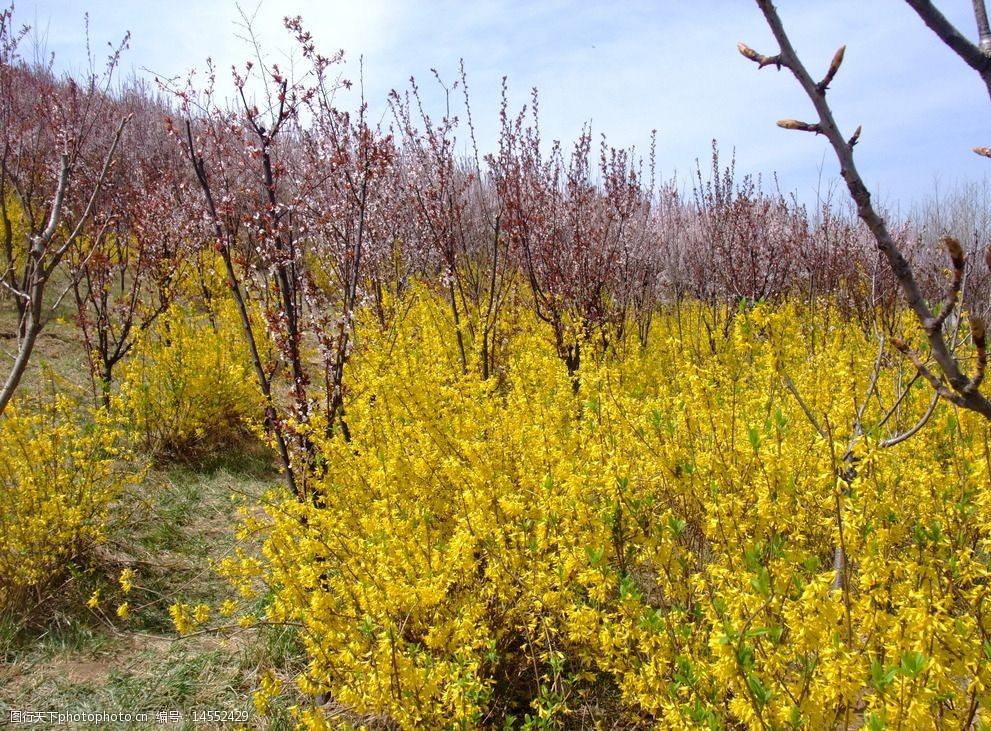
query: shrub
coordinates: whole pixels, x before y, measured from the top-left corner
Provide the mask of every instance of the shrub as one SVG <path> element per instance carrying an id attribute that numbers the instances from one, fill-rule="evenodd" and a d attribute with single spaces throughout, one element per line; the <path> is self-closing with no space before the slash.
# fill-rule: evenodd
<path id="1" fill-rule="evenodd" d="M 260 397 L 241 339 L 233 304 L 221 305 L 214 317 L 185 310 L 175 304 L 141 336 L 131 357 L 124 363 L 119 402 L 144 448 L 155 453 L 176 456 L 201 456 L 248 432 L 248 420 L 261 412 Z"/>
<path id="2" fill-rule="evenodd" d="M 138 479 L 123 444 L 124 431 L 121 422 L 104 410 L 85 415 L 65 396 L 55 395 L 46 401 L 15 401 L 0 419 L 0 611 L 12 611 L 22 606 L 28 597 L 62 574 L 83 551 L 102 540 L 112 504 L 124 487 Z"/>
<path id="3" fill-rule="evenodd" d="M 556 354 L 551 327 L 521 314 L 503 378 L 484 381 L 460 369 L 440 303 L 418 294 L 389 333 L 361 327 L 348 414 L 352 439 L 314 435 L 326 467 L 317 504 L 288 499 L 268 507 L 268 520 L 247 517 L 246 530 L 264 535 L 263 557 L 229 561 L 225 568 L 248 594 L 260 578 L 269 597 L 265 620 L 300 624 L 310 662 L 299 686 L 308 693 L 327 692 L 359 713 L 385 714 L 403 728 L 501 726 L 562 727 L 581 714 L 670 728 L 746 728 L 925 727 L 935 717 L 956 728 L 985 718 L 991 669 L 987 661 L 991 625 L 983 609 L 989 580 L 988 426 L 941 403 L 928 424 L 912 441 L 884 446 L 925 414 L 932 393 L 829 305 L 743 307 L 714 328 L 728 336 L 712 341 L 701 308 L 687 306 L 659 322 L 647 347 L 583 361 L 579 392 Z M 314 728 L 327 722 L 316 709 L 301 715 Z M 833 562 L 839 548 L 846 560 L 838 575 Z"/>

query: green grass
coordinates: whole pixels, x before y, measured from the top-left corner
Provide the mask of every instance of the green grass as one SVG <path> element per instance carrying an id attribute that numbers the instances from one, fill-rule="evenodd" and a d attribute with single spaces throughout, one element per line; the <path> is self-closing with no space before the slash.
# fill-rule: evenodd
<path id="1" fill-rule="evenodd" d="M 57 597 L 27 618 L 0 620 L 0 725 L 9 721 L 11 710 L 80 713 L 175 710 L 187 715 L 196 709 L 247 712 L 250 721 L 239 727 L 277 729 L 292 727 L 287 707 L 301 700 L 292 688 L 291 677 L 303 667 L 303 651 L 293 630 L 283 627 L 263 627 L 179 638 L 168 615 L 168 606 L 177 601 L 217 605 L 230 594 L 225 581 L 210 568 L 233 548 L 236 511 L 231 495 L 253 498 L 281 483 L 262 449 L 214 456 L 206 463 L 157 467 L 121 501 L 107 541 L 90 556 L 86 566 L 74 566 L 58 588 Z M 257 717 L 250 701 L 260 671 L 277 667 L 290 690 L 265 719 Z M 132 590 L 125 596 L 116 579 L 125 567 L 136 571 Z M 186 729 L 233 728 L 231 724 L 185 722 L 161 727 Z M 147 728 L 149 724 L 105 723 L 76 725 L 77 728 Z M 115 608 L 126 599 L 132 607 L 127 621 L 116 617 Z M 101 601 L 96 609 L 86 607 L 86 598 L 99 589 Z"/>
<path id="2" fill-rule="evenodd" d="M 263 491 L 283 487 L 268 449 L 243 435 L 234 435 L 223 450 L 183 460 L 158 456 L 142 482 L 132 488 L 115 507 L 105 542 L 71 564 L 54 584 L 39 589 L 30 606 L 13 615 L 0 614 L 0 728 L 10 722 L 12 711 L 60 712 L 73 714 L 149 711 L 181 711 L 187 719 L 182 723 L 159 726 L 170 729 L 250 728 L 287 729 L 293 726 L 288 706 L 308 701 L 295 690 L 292 679 L 306 665 L 303 650 L 292 628 L 268 626 L 178 637 L 167 610 L 175 602 L 219 604 L 231 594 L 226 581 L 211 568 L 232 550 L 237 519 L 235 497 L 245 504 L 256 504 Z M 78 334 L 70 319 L 52 320 L 41 336 L 18 392 L 20 396 L 56 391 L 92 400 L 92 386 Z M 274 667 L 287 688 L 264 719 L 256 716 L 251 699 L 260 672 Z M 196 709 L 248 713 L 247 724 L 195 722 L 188 716 Z M 84 729 L 158 728 L 155 723 L 100 723 L 63 726 Z M 125 595 L 117 580 L 124 568 L 136 572 L 131 591 Z M 14 332 L 9 308 L 0 307 L 0 335 Z M 15 343 L 11 338 L 0 338 L 0 363 L 6 363 Z M 126 600 L 131 608 L 127 620 L 117 617 L 116 608 Z M 99 605 L 90 609 L 86 600 L 98 591 Z"/>
<path id="3" fill-rule="evenodd" d="M 241 669 L 239 658 L 244 651 L 215 642 L 163 641 L 142 645 L 135 639 L 120 638 L 113 649 L 104 653 L 56 655 L 21 665 L 21 677 L 8 684 L 0 704 L 0 712 L 7 717 L 10 710 L 34 710 L 81 714 L 129 712 L 181 711 L 186 717 L 194 710 L 224 710 L 247 713 L 249 727 L 272 727 L 255 716 L 250 701 L 252 677 Z M 133 723 L 82 724 L 80 728 L 138 728 L 147 726 Z M 170 728 L 209 728 L 210 725 L 189 721 L 183 725 L 173 724 Z"/>

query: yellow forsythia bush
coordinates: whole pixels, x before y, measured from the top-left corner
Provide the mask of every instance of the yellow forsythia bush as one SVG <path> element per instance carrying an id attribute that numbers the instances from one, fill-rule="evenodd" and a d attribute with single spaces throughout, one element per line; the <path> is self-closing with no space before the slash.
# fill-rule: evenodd
<path id="1" fill-rule="evenodd" d="M 150 451 L 175 455 L 203 454 L 228 441 L 231 436 L 245 431 L 248 418 L 259 414 L 260 393 L 244 347 L 233 303 L 223 303 L 212 319 L 205 313 L 195 312 L 176 304 L 160 317 L 142 336 L 122 368 L 120 403 L 144 447 Z"/>
<path id="2" fill-rule="evenodd" d="M 124 446 L 124 429 L 119 420 L 102 408 L 92 415 L 84 414 L 70 398 L 56 394 L 47 402 L 22 400 L 14 402 L 0 418 L 0 610 L 16 610 L 30 592 L 63 573 L 68 563 L 84 549 L 102 540 L 112 503 L 127 485 L 139 479 Z"/>
<path id="3" fill-rule="evenodd" d="M 658 317 L 649 346 L 583 357 L 577 394 L 545 325 L 518 312 L 504 374 L 485 381 L 458 369 L 452 328 L 441 303 L 414 291 L 406 317 L 387 332 L 361 326 L 351 367 L 350 441 L 313 430 L 325 465 L 317 502 L 278 501 L 263 520 L 247 516 L 245 530 L 264 534 L 263 557 L 232 559 L 223 568 L 248 596 L 260 580 L 271 597 L 265 620 L 300 623 L 310 665 L 298 683 L 306 693 L 326 692 L 359 713 L 383 714 L 403 728 L 562 727 L 582 719 L 669 729 L 984 728 L 991 702 L 991 503 L 988 424 L 941 403 L 911 440 L 892 441 L 926 416 L 932 393 L 902 360 L 841 319 L 832 306 L 758 305 L 727 313 L 688 305 Z M 306 727 L 331 726 L 317 707 L 299 713 Z"/>

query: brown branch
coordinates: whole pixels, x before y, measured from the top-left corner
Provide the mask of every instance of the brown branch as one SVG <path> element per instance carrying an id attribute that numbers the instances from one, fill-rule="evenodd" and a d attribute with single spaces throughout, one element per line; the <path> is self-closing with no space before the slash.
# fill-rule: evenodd
<path id="1" fill-rule="evenodd" d="M 979 50 L 986 56 L 991 56 L 991 26 L 989 24 L 986 6 L 984 0 L 973 0 L 974 11 L 979 37 Z"/>
<path id="2" fill-rule="evenodd" d="M 940 314 L 935 319 L 933 327 L 940 329 L 957 304 L 962 283 L 965 265 L 964 252 L 958 240 L 949 236 L 944 236 L 941 240 L 948 252 L 953 268 L 953 276 L 949 285 Z"/>
<path id="3" fill-rule="evenodd" d="M 839 69 L 844 57 L 846 46 L 844 45 L 839 48 L 834 55 L 825 77 L 815 86 L 820 95 L 824 95 Z"/>
<path id="4" fill-rule="evenodd" d="M 793 381 L 787 375 L 783 375 L 783 383 L 795 398 L 806 417 L 819 435 L 824 439 L 828 438 L 826 432 L 819 423 L 810 409 L 802 398 Z"/>
<path id="5" fill-rule="evenodd" d="M 879 251 L 885 258 L 898 283 L 904 299 L 924 329 L 929 343 L 931 355 L 945 379 L 946 383 L 928 371 L 920 371 L 940 394 L 952 402 L 979 413 L 991 420 L 991 401 L 970 387 L 971 381 L 962 371 L 942 332 L 941 323 L 928 306 L 912 270 L 889 230 L 886 223 L 873 206 L 870 193 L 858 171 L 853 157 L 852 146 L 841 134 L 830 107 L 795 51 L 771 0 L 756 1 L 780 47 L 781 64 L 789 68 L 811 101 L 819 117 L 818 127 L 831 144 L 839 162 L 841 174 L 856 205 L 858 214 L 871 231 Z M 907 0 L 916 5 L 930 5 L 922 0 Z M 991 70 L 991 59 L 985 60 Z M 761 53 L 753 52 L 756 57 L 761 58 Z M 743 54 L 752 60 L 751 55 Z"/>
<path id="6" fill-rule="evenodd" d="M 186 138 L 184 147 L 195 173 L 204 198 L 207 216 L 214 229 L 214 234 L 225 269 L 228 286 L 236 305 L 243 335 L 247 343 L 257 382 L 265 400 L 265 413 L 264 422 L 266 429 L 271 429 L 275 437 L 284 477 L 288 488 L 294 496 L 299 497 L 301 493 L 291 468 L 292 464 L 285 433 L 276 409 L 271 378 L 267 375 L 239 279 L 235 270 L 231 254 L 232 233 L 224 228 L 214 197 L 204 157 L 197 152 L 190 119 L 185 121 Z"/>
<path id="7" fill-rule="evenodd" d="M 737 48 L 742 55 L 752 61 L 758 64 L 759 69 L 769 65 L 775 65 L 779 71 L 783 65 L 787 65 L 780 54 L 773 56 L 766 56 L 757 52 L 742 42 L 737 44 Z"/>
<path id="8" fill-rule="evenodd" d="M 971 317 L 970 320 L 972 337 L 977 353 L 977 363 L 975 373 L 970 382 L 970 390 L 976 390 L 980 385 L 983 379 L 987 363 L 986 334 L 986 328 L 984 320 L 979 317 Z"/>
<path id="9" fill-rule="evenodd" d="M 958 55 L 963 61 L 980 74 L 991 96 L 991 58 L 969 40 L 928 0 L 906 0 L 907 4 L 913 8 L 927 26 L 939 37 L 941 41 Z"/>
<path id="10" fill-rule="evenodd" d="M 33 351 L 37 337 L 46 324 L 42 314 L 45 290 L 49 279 L 71 245 L 79 235 L 85 223 L 90 217 L 107 176 L 124 128 L 131 117 L 127 115 L 120 123 L 105 156 L 99 177 L 93 185 L 88 201 L 73 230 L 59 247 L 53 247 L 53 241 L 60 226 L 67 224 L 63 214 L 64 200 L 73 173 L 69 155 L 61 154 L 60 167 L 49 217 L 44 229 L 31 239 L 29 259 L 25 266 L 22 293 L 25 305 L 18 331 L 23 333 L 16 358 L 0 391 L 0 415 L 4 412 L 21 380 Z"/>
<path id="11" fill-rule="evenodd" d="M 965 62 L 975 70 L 982 73 L 991 69 L 991 60 L 981 52 L 979 48 L 970 41 L 928 0 L 906 0 L 907 4 L 916 12 L 927 26 L 952 50 Z"/>
<path id="12" fill-rule="evenodd" d="M 961 397 L 956 393 L 947 388 L 943 381 L 938 378 L 923 362 L 918 352 L 908 346 L 908 344 L 894 337 L 891 342 L 900 352 L 912 362 L 919 374 L 927 380 L 931 386 L 940 396 L 957 405 L 965 406 Z"/>
<path id="13" fill-rule="evenodd" d="M 823 132 L 821 125 L 817 123 L 813 124 L 791 119 L 778 120 L 777 124 L 780 128 L 791 130 L 811 132 L 817 135 Z"/>
<path id="14" fill-rule="evenodd" d="M 872 393 L 876 392 L 877 384 L 882 368 L 885 345 L 883 336 L 879 339 L 878 348 L 878 353 L 872 371 L 870 382 L 866 390 L 863 401 L 858 409 L 853 429 L 853 434 L 848 448 L 848 452 L 852 453 L 853 445 L 854 440 L 863 434 L 863 418 L 870 400 Z"/>
<path id="15" fill-rule="evenodd" d="M 921 430 L 926 425 L 933 414 L 940 399 L 939 392 L 935 392 L 926 411 L 912 427 L 906 431 L 884 440 L 878 443 L 878 448 L 887 448 L 898 444 L 909 439 Z M 893 413 L 894 409 L 888 414 Z M 886 415 L 885 419 L 889 418 Z"/>
<path id="16" fill-rule="evenodd" d="M 60 170 L 56 186 L 56 190 L 46 226 L 41 232 L 32 238 L 31 255 L 40 258 L 54 236 L 59 225 L 62 221 L 61 211 L 66 190 L 67 190 L 71 171 L 69 154 L 63 153 L 60 158 Z"/>
<path id="17" fill-rule="evenodd" d="M 852 149 L 858 142 L 861 135 L 862 130 L 862 126 L 858 124 L 858 126 L 854 132 L 847 142 L 847 145 Z"/>

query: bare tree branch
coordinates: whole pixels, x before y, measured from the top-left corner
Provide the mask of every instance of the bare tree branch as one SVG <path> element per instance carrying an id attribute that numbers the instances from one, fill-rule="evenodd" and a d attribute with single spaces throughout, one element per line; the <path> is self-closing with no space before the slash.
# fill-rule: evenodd
<path id="1" fill-rule="evenodd" d="M 929 420 L 933 414 L 940 399 L 938 391 L 933 396 L 927 409 L 917 422 L 909 429 L 904 432 L 895 435 L 878 443 L 878 448 L 885 448 L 894 446 L 914 436 Z"/>
<path id="2" fill-rule="evenodd" d="M 818 123 L 788 123 L 784 127 L 823 134 L 830 142 L 840 164 L 841 174 L 856 205 L 859 217 L 866 223 L 898 283 L 904 300 L 912 310 L 925 331 L 932 356 L 942 375 L 942 379 L 927 370 L 919 370 L 938 392 L 953 403 L 977 412 L 991 420 L 991 402 L 972 387 L 972 379 L 963 373 L 942 331 L 947 311 L 937 317 L 927 304 L 912 270 L 889 230 L 886 222 L 873 207 L 870 194 L 856 167 L 852 147 L 860 135 L 854 134 L 848 142 L 841 133 L 825 96 L 825 90 L 814 81 L 795 51 L 771 0 L 756 1 L 780 47 L 778 64 L 789 69 L 812 102 L 819 117 Z M 946 34 L 951 30 L 980 57 L 980 62 L 973 60 L 991 85 L 991 61 L 961 36 L 931 4 L 922 0 L 906 0 L 925 18 L 929 18 Z M 744 56 L 762 67 L 767 57 L 740 43 L 739 48 Z M 920 367 L 922 361 L 906 347 L 903 351 Z M 966 47 L 955 41 L 961 49 Z M 832 65 L 838 65 L 835 57 Z"/>
<path id="3" fill-rule="evenodd" d="M 91 215 L 99 192 L 102 188 L 125 126 L 130 117 L 126 117 L 119 124 L 104 159 L 100 176 L 94 184 L 87 205 L 75 223 L 73 230 L 59 248 L 53 248 L 52 242 L 60 226 L 66 223 L 63 214 L 63 205 L 72 175 L 70 157 L 63 153 L 60 158 L 60 168 L 48 220 L 43 230 L 32 238 L 29 260 L 25 262 L 24 287 L 18 294 L 26 304 L 19 330 L 23 333 L 17 355 L 0 392 L 0 415 L 6 409 L 26 369 L 38 335 L 44 327 L 43 302 L 47 282 L 68 248 L 78 236 L 84 224 Z"/>
<path id="4" fill-rule="evenodd" d="M 977 362 L 975 374 L 971 380 L 970 388 L 975 391 L 980 385 L 983 379 L 987 362 L 986 337 L 986 327 L 983 319 L 976 317 L 970 317 L 972 337 L 977 353 Z"/>
<path id="5" fill-rule="evenodd" d="M 991 97 L 991 58 L 969 40 L 928 0 L 906 0 L 907 4 L 913 8 L 927 26 L 951 49 L 966 63 L 981 75 Z M 978 17 L 979 28 L 981 22 L 977 6 L 981 5 L 983 10 L 983 0 L 975 0 L 975 13 Z M 986 46 L 991 43 L 991 38 L 985 43 L 982 30 L 982 45 Z M 985 13 L 984 25 L 988 24 Z"/>
<path id="6" fill-rule="evenodd" d="M 984 0 L 973 0 L 974 12 L 979 35 L 979 50 L 986 56 L 991 56 L 991 27 L 989 24 L 986 6 Z"/>
<path id="7" fill-rule="evenodd" d="M 953 275 L 946 294 L 942 308 L 934 323 L 935 327 L 941 328 L 957 304 L 963 280 L 965 266 L 964 253 L 958 240 L 949 236 L 943 236 L 942 241 L 948 252 L 953 266 Z"/>
<path id="8" fill-rule="evenodd" d="M 826 75 L 816 86 L 818 92 L 824 95 L 829 85 L 833 80 L 841 65 L 845 54 L 846 46 L 844 45 L 839 48 L 835 53 Z"/>

